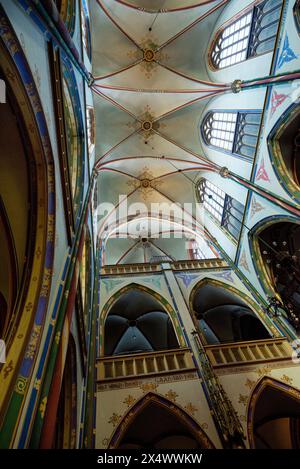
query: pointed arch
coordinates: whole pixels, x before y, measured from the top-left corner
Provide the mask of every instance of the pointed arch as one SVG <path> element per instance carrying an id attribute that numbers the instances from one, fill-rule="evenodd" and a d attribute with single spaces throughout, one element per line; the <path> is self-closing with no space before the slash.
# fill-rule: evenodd
<path id="1" fill-rule="evenodd" d="M 6 339 L 7 347 L 7 362 L 11 366 L 3 365 L 0 374 L 0 414 L 2 422 L 0 444 L 5 447 L 9 446 L 14 428 L 9 420 L 13 412 L 15 422 L 19 421 L 19 413 L 28 390 L 33 368 L 38 352 L 46 314 L 51 286 L 55 235 L 55 174 L 52 150 L 45 116 L 35 81 L 16 34 L 2 7 L 0 6 L 1 37 L 0 42 L 0 68 L 5 80 L 7 89 L 7 96 L 11 98 L 16 107 L 16 115 L 21 124 L 24 140 L 29 156 L 30 189 L 32 194 L 31 207 L 32 217 L 30 221 L 30 240 L 32 244 L 27 252 L 26 271 L 22 280 L 20 295 L 12 316 Z"/>
<path id="2" fill-rule="evenodd" d="M 300 157 L 300 135 L 299 131 L 300 123 L 300 113 L 298 99 L 297 102 L 288 107 L 276 122 L 267 138 L 267 142 L 269 150 L 272 166 L 281 184 L 285 190 L 294 200 L 295 198 L 300 199 L 300 165 L 299 161 Z"/>
<path id="3" fill-rule="evenodd" d="M 104 355 L 104 334 L 105 322 L 109 312 L 112 307 L 119 298 L 123 295 L 131 290 L 138 290 L 142 292 L 146 293 L 150 295 L 160 303 L 165 311 L 169 316 L 173 326 L 174 331 L 178 341 L 180 347 L 185 347 L 186 345 L 185 341 L 176 313 L 174 309 L 168 301 L 159 293 L 144 285 L 133 282 L 123 287 L 113 294 L 108 300 L 102 309 L 99 320 L 100 330 L 99 351 L 101 355 Z"/>
<path id="4" fill-rule="evenodd" d="M 205 285 L 209 284 L 216 287 L 222 288 L 229 291 L 239 298 L 244 302 L 252 309 L 262 318 L 264 318 L 263 314 L 260 307 L 250 296 L 234 287 L 222 281 L 211 278 L 205 277 L 195 284 L 191 291 L 189 299 L 190 311 L 193 312 L 193 303 L 195 294 L 198 289 Z"/>
<path id="5" fill-rule="evenodd" d="M 267 228 L 277 223 L 286 222 L 294 223 L 300 225 L 299 219 L 295 217 L 288 215 L 273 215 L 263 219 L 256 224 L 252 228 L 248 233 L 249 245 L 251 256 L 253 260 L 253 263 L 257 276 L 262 287 L 268 296 L 272 296 L 276 293 L 275 289 L 270 280 L 269 275 L 264 265 L 259 245 L 259 235 Z"/>
<path id="6" fill-rule="evenodd" d="M 287 407 L 275 405 L 274 414 L 268 415 L 273 422 L 276 418 L 282 418 L 287 416 L 300 418 L 300 390 L 288 384 L 273 378 L 266 376 L 264 376 L 255 386 L 249 398 L 247 412 L 247 430 L 250 447 L 252 449 L 256 448 L 255 437 L 255 428 L 259 422 L 255 421 L 259 417 L 255 414 L 258 409 L 257 406 L 264 392 L 270 390 L 282 397 L 289 400 L 290 404 L 296 404 L 297 410 L 294 416 L 291 416 L 290 411 Z M 268 411 L 265 407 L 265 415 L 261 415 L 263 421 L 267 421 Z M 300 445 L 299 435 L 296 445 Z M 274 402 L 273 399 L 268 402 Z"/>
<path id="7" fill-rule="evenodd" d="M 112 435 L 108 448 L 113 449 L 118 448 L 129 427 L 133 424 L 135 418 L 143 412 L 145 408 L 152 404 L 157 405 L 168 411 L 187 428 L 202 448 L 207 449 L 214 449 L 214 446 L 210 439 L 200 426 L 187 412 L 178 405 L 162 396 L 151 392 L 149 392 L 140 399 L 129 409 Z"/>
<path id="8" fill-rule="evenodd" d="M 250 296 L 233 286 L 219 280 L 211 278 L 205 277 L 195 284 L 191 291 L 189 298 L 189 305 L 192 318 L 194 323 L 197 330 L 199 330 L 199 326 L 197 318 L 197 314 L 194 308 L 195 297 L 198 290 L 207 285 L 222 289 L 235 296 L 240 301 L 240 305 L 246 307 L 251 310 L 255 317 L 259 328 L 259 336 L 263 335 L 263 331 L 265 328 L 266 335 L 272 336 L 273 334 L 270 328 L 270 324 L 265 314 L 261 308 Z M 208 342 L 207 341 L 203 334 L 200 332 L 204 342 Z M 212 337 L 216 338 L 215 334 L 213 333 Z M 258 324 L 259 320 L 262 324 Z M 262 326 L 264 329 L 260 329 Z"/>

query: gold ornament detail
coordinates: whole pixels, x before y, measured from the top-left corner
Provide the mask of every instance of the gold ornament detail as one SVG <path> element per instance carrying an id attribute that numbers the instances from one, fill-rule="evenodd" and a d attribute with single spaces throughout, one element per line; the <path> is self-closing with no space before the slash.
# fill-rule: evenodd
<path id="1" fill-rule="evenodd" d="M 198 411 L 198 408 L 195 406 L 190 402 L 183 408 L 187 411 L 187 412 L 193 415 Z"/>
<path id="2" fill-rule="evenodd" d="M 178 394 L 174 391 L 170 389 L 165 395 L 165 397 L 171 401 L 176 402 L 176 400 L 178 396 Z"/>
<path id="3" fill-rule="evenodd" d="M 42 419 L 44 418 L 46 408 L 47 404 L 47 396 L 46 396 L 42 399 L 39 409 Z"/>
<path id="4" fill-rule="evenodd" d="M 115 413 L 114 412 L 110 418 L 109 417 L 108 423 L 110 423 L 115 427 L 120 421 L 122 417 L 121 415 Z"/>
<path id="5" fill-rule="evenodd" d="M 267 366 L 259 368 L 256 370 L 255 371 L 259 376 L 263 376 L 269 374 L 271 370 L 269 370 L 271 369 Z"/>
<path id="6" fill-rule="evenodd" d="M 26 387 L 27 381 L 27 379 L 23 377 L 19 377 L 16 383 L 15 389 L 18 394 L 24 395 Z"/>
<path id="7" fill-rule="evenodd" d="M 127 407 L 131 407 L 131 406 L 135 401 L 136 400 L 133 396 L 129 394 L 123 401 L 123 403 L 127 405 Z"/>
<path id="8" fill-rule="evenodd" d="M 281 379 L 281 380 L 289 385 L 291 385 L 293 382 L 293 378 L 290 377 L 284 374 L 283 375 L 280 379 Z"/>
<path id="9" fill-rule="evenodd" d="M 251 380 L 248 378 L 245 383 L 246 384 L 244 385 L 250 389 L 254 388 L 253 387 L 256 383 L 256 381 Z"/>
<path id="10" fill-rule="evenodd" d="M 153 383 L 144 383 L 140 385 L 140 389 L 141 389 L 145 392 L 156 391 L 158 386 L 157 384 Z"/>
<path id="11" fill-rule="evenodd" d="M 144 74 L 147 79 L 150 79 L 159 66 L 158 62 L 162 61 L 166 62 L 169 58 L 168 54 L 161 50 L 157 51 L 159 41 L 155 38 L 153 38 L 151 33 L 144 36 L 141 42 L 140 46 L 143 51 L 143 61 L 139 65 L 140 71 Z M 135 61 L 140 59 L 141 55 L 140 50 L 136 49 L 135 51 L 131 51 L 126 54 L 131 59 Z"/>
<path id="12" fill-rule="evenodd" d="M 30 340 L 29 344 L 25 353 L 25 358 L 28 359 L 33 359 L 37 346 L 40 334 L 41 326 L 37 325 L 34 325 Z"/>
<path id="13" fill-rule="evenodd" d="M 132 179 L 127 182 L 127 185 L 133 188 L 138 190 L 141 194 L 142 198 L 145 200 L 147 200 L 154 190 L 162 184 L 162 181 L 158 180 L 155 180 L 155 179 L 152 173 L 146 165 L 142 170 L 142 171 L 137 177 L 137 179 Z"/>
<path id="14" fill-rule="evenodd" d="M 239 398 L 238 402 L 243 405 L 246 406 L 248 399 L 248 395 L 244 395 L 240 394 L 239 397 Z"/>
<path id="15" fill-rule="evenodd" d="M 102 445 L 105 447 L 107 447 L 109 443 L 109 437 L 108 439 L 107 437 L 102 440 Z"/>

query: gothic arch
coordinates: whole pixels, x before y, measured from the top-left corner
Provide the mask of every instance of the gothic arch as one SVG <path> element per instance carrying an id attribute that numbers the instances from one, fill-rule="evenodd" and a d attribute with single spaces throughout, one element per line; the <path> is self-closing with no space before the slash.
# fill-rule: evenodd
<path id="1" fill-rule="evenodd" d="M 156 405 L 168 411 L 186 427 L 198 443 L 202 449 L 214 449 L 214 446 L 210 439 L 200 426 L 187 412 L 175 403 L 170 401 L 164 397 L 155 393 L 149 392 L 135 403 L 126 414 L 114 432 L 107 449 L 113 449 L 118 448 L 130 426 L 132 425 L 137 416 L 141 414 L 149 405 Z"/>
<path id="2" fill-rule="evenodd" d="M 275 124 L 268 137 L 267 140 L 272 166 L 280 182 L 286 191 L 293 199 L 300 199 L 300 168 L 299 164 L 300 148 L 300 137 L 299 133 L 300 119 L 300 114 L 298 102 L 288 107 Z"/>
<path id="3" fill-rule="evenodd" d="M 231 285 L 228 285 L 227 283 L 214 279 L 205 277 L 195 284 L 191 291 L 189 298 L 189 306 L 191 313 L 192 318 L 196 328 L 198 331 L 199 327 L 198 322 L 196 316 L 196 312 L 194 309 L 194 303 L 196 294 L 198 290 L 207 285 L 222 289 L 234 295 L 240 302 L 248 307 L 265 328 L 267 333 L 271 334 L 270 327 L 268 330 L 268 324 L 265 316 L 258 304 L 249 296 Z M 206 340 L 202 337 L 205 342 Z"/>
<path id="4" fill-rule="evenodd" d="M 0 376 L 0 383 L 1 391 L 0 400 L 1 416 L 4 411 L 3 405 L 10 391 L 14 388 L 10 402 L 17 404 L 13 412 L 17 412 L 26 393 L 26 385 L 30 378 L 38 349 L 47 308 L 51 284 L 54 249 L 55 219 L 55 177 L 52 151 L 45 117 L 40 99 L 32 73 L 17 37 L 3 9 L 0 7 L 1 36 L 0 45 L 0 67 L 6 83 L 8 96 L 10 94 L 16 105 L 18 117 L 22 123 L 26 145 L 31 157 L 29 168 L 31 188 L 33 193 L 32 206 L 33 217 L 31 221 L 32 232 L 30 236 L 32 243 L 31 249 L 27 253 L 28 257 L 27 262 L 30 266 L 22 279 L 21 296 L 14 310 L 6 339 L 7 345 L 7 365 L 2 366 Z M 22 375 L 18 375 L 18 371 L 23 364 L 22 360 L 26 361 L 26 365 L 22 369 Z"/>
<path id="5" fill-rule="evenodd" d="M 123 287 L 112 295 L 108 300 L 102 309 L 100 316 L 99 323 L 100 331 L 102 331 L 102 336 L 100 333 L 100 342 L 99 347 L 100 355 L 103 356 L 104 354 L 104 338 L 103 333 L 105 326 L 105 322 L 108 314 L 110 310 L 116 301 L 123 295 L 131 290 L 138 290 L 144 292 L 153 297 L 162 305 L 162 307 L 169 316 L 171 321 L 180 347 L 185 347 L 186 345 L 185 340 L 183 335 L 174 309 L 166 299 L 162 295 L 146 286 L 136 283 L 132 283 Z"/>
<path id="6" fill-rule="evenodd" d="M 250 448 L 254 449 L 258 446 L 255 440 L 255 432 L 258 425 L 265 422 L 269 421 L 273 422 L 277 419 L 289 417 L 298 419 L 298 424 L 294 426 L 295 430 L 295 435 L 291 437 L 292 443 L 300 447 L 299 429 L 300 413 L 300 390 L 293 387 L 279 380 L 266 376 L 264 376 L 256 385 L 252 392 L 248 402 L 247 415 L 247 430 Z M 284 399 L 281 405 L 274 404 L 275 400 L 271 399 L 267 399 L 271 406 L 273 402 L 274 411 L 270 413 L 270 411 L 264 406 L 264 415 L 258 416 L 257 414 L 259 401 L 265 391 L 271 391 Z M 292 415 L 291 414 L 292 409 L 297 411 Z"/>
<path id="7" fill-rule="evenodd" d="M 249 244 L 251 255 L 253 259 L 253 264 L 258 278 L 263 289 L 268 296 L 273 296 L 277 293 L 271 281 L 269 281 L 269 275 L 265 267 L 260 250 L 258 236 L 267 228 L 277 223 L 288 222 L 300 225 L 300 223 L 298 219 L 292 216 L 286 215 L 275 215 L 265 218 L 256 224 L 250 231 L 248 235 L 249 237 Z"/>
<path id="8" fill-rule="evenodd" d="M 84 138 L 84 126 L 82 114 L 82 109 L 76 77 L 71 62 L 67 57 L 63 57 L 61 62 L 62 66 L 63 101 L 66 132 L 67 154 L 68 168 L 75 224 L 77 226 L 80 216 L 83 200 L 83 191 L 85 171 L 85 160 L 84 155 L 85 151 Z"/>

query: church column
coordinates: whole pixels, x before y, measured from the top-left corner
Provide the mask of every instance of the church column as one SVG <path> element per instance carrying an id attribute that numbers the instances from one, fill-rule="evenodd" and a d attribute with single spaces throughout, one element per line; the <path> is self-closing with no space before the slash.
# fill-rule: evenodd
<path id="1" fill-rule="evenodd" d="M 199 335 L 195 328 L 188 306 L 170 264 L 168 263 L 162 263 L 161 265 L 167 287 L 177 313 L 179 322 L 183 332 L 185 340 L 192 353 L 194 363 L 209 407 L 217 430 L 222 443 L 225 448 L 244 448 L 244 437 L 242 428 L 237 415 L 231 403 L 217 377 L 207 357 Z"/>
<path id="2" fill-rule="evenodd" d="M 49 31 L 58 44 L 64 51 L 84 79 L 89 85 L 92 83 L 93 79 L 91 75 L 87 70 L 85 66 L 80 59 L 79 53 L 66 27 L 61 19 L 55 3 L 51 0 L 47 0 L 47 2 L 29 0 L 26 2 L 19 2 L 20 5 L 24 10 L 36 23 L 39 28 L 43 30 L 40 19 Z"/>
<path id="3" fill-rule="evenodd" d="M 69 329 L 71 324 L 77 285 L 79 265 L 79 261 L 82 250 L 84 238 L 84 225 L 85 225 L 96 178 L 96 172 L 93 172 L 89 187 L 87 193 L 79 225 L 71 248 L 69 268 L 66 277 L 63 297 L 55 327 L 54 338 L 51 349 L 38 405 L 38 410 L 34 424 L 30 445 L 31 448 L 37 448 L 40 444 L 44 448 L 51 448 L 55 425 L 56 416 L 60 393 L 60 387 L 63 373 L 64 359 L 64 354 L 67 348 Z"/>

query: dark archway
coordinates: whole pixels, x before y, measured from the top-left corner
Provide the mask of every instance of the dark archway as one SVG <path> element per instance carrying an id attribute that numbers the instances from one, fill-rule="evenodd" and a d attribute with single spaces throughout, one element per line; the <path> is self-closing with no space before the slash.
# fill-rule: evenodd
<path id="1" fill-rule="evenodd" d="M 145 396 L 133 406 L 115 431 L 110 443 L 109 448 L 129 449 L 147 448 L 162 449 L 199 449 L 203 448 L 212 449 L 213 445 L 205 433 L 197 423 L 182 409 L 175 404 L 160 396 L 150 393 Z"/>
<path id="2" fill-rule="evenodd" d="M 280 134 L 278 140 L 280 147 L 281 154 L 287 170 L 290 176 L 299 187 L 300 185 L 300 112 L 298 107 L 297 112 L 291 113 L 290 118 L 287 122 L 283 130 Z"/>
<path id="3" fill-rule="evenodd" d="M 248 430 L 249 440 L 251 448 L 260 449 L 300 449 L 300 391 L 286 384 L 271 378 L 265 376 L 258 384 L 253 391 L 248 408 Z"/>
<path id="4" fill-rule="evenodd" d="M 211 344 L 266 339 L 271 337 L 266 328 L 247 303 L 239 296 L 234 293 L 232 289 L 228 289 L 216 282 L 205 281 L 195 287 L 191 297 L 191 307 L 194 314 L 195 323 L 206 343 Z"/>
<path id="5" fill-rule="evenodd" d="M 108 313 L 105 323 L 104 352 L 105 355 L 114 355 L 143 352 L 171 349 L 179 347 L 178 341 L 169 315 L 157 299 L 147 292 L 133 288 L 123 293 L 115 302 Z"/>
<path id="6" fill-rule="evenodd" d="M 279 221 L 268 226 L 260 232 L 257 238 L 258 242 L 261 260 L 266 271 L 271 284 L 276 292 L 279 296 L 287 311 L 287 318 L 293 327 L 299 330 L 300 300 L 300 224 L 286 221 Z"/>
<path id="7" fill-rule="evenodd" d="M 273 168 L 277 175 L 283 187 L 290 195 L 294 199 L 300 197 L 300 115 L 299 106 L 298 103 L 292 105 L 286 109 L 284 113 L 276 123 L 269 135 L 267 140 L 271 158 L 273 161 Z"/>
<path id="8" fill-rule="evenodd" d="M 0 256 L 1 260 L 0 279 L 0 293 L 1 297 L 0 308 L 0 338 L 6 336 L 11 325 L 10 320 L 12 316 L 25 279 L 26 274 L 29 275 L 35 235 L 34 223 L 35 219 L 35 208 L 36 200 L 33 188 L 34 182 L 34 161 L 27 131 L 15 97 L 12 89 L 7 85 L 6 102 L 0 105 L 0 119 L 2 123 L 0 130 L 1 157 L 0 162 Z M 0 70 L 0 78 L 5 78 L 4 74 Z"/>

